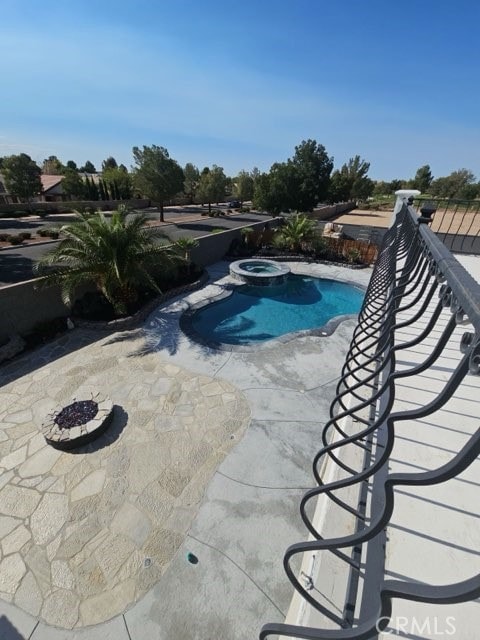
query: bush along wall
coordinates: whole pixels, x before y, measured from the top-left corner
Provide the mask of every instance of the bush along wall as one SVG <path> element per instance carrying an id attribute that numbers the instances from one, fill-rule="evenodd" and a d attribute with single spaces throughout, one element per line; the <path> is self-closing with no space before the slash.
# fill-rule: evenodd
<path id="1" fill-rule="evenodd" d="M 141 209 L 150 206 L 150 200 L 146 199 L 133 199 L 129 200 L 112 200 L 100 201 L 96 200 L 82 201 L 48 202 L 33 202 L 29 204 L 24 203 L 6 204 L 0 204 L 0 217 L 19 217 L 31 215 L 41 215 L 41 212 L 52 213 L 65 213 L 88 207 L 94 210 L 114 210 L 121 204 L 129 206 L 136 209 Z"/>

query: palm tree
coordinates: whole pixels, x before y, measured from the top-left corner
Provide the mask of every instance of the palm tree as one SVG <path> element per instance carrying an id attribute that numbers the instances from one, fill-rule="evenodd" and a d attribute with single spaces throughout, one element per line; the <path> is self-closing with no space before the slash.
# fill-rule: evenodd
<path id="1" fill-rule="evenodd" d="M 304 214 L 296 214 L 289 217 L 279 233 L 282 238 L 291 251 L 297 251 L 301 248 L 302 244 L 311 240 L 315 233 L 316 222 Z"/>
<path id="2" fill-rule="evenodd" d="M 139 287 L 146 287 L 162 293 L 152 274 L 156 270 L 161 269 L 165 272 L 174 272 L 178 265 L 184 262 L 178 251 L 171 245 L 160 244 L 158 240 L 164 236 L 157 230 L 153 230 L 145 228 L 146 216 L 137 214 L 127 221 L 127 211 L 123 209 L 114 212 L 108 220 L 102 212 L 91 214 L 77 213 L 75 221 L 60 228 L 63 236 L 59 244 L 34 265 L 34 271 L 44 276 L 42 284 L 46 286 L 60 285 L 63 302 L 70 307 L 75 289 L 80 285 L 93 282 L 113 307 L 117 316 L 127 313 L 127 304 L 137 299 Z"/>
<path id="3" fill-rule="evenodd" d="M 187 264 L 189 264 L 191 260 L 191 250 L 199 245 L 198 240 L 192 237 L 180 237 L 175 241 L 174 246 L 175 247 L 184 254 L 184 259 Z"/>

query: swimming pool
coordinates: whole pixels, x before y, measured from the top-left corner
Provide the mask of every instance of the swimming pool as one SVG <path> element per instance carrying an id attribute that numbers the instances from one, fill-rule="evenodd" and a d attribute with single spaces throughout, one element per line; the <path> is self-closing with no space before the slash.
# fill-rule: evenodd
<path id="1" fill-rule="evenodd" d="M 230 296 L 206 305 L 190 313 L 188 319 L 189 333 L 199 337 L 206 342 L 235 345 L 246 345 L 264 342 L 294 332 L 320 329 L 339 316 L 358 314 L 362 303 L 364 294 L 362 290 L 349 284 L 332 280 L 290 274 L 284 284 L 266 287 L 246 284 L 235 288 Z"/>

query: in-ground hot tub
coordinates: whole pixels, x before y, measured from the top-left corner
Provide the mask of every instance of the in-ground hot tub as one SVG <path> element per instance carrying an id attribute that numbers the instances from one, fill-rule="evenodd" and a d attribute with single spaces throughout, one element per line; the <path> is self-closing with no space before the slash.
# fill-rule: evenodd
<path id="1" fill-rule="evenodd" d="M 276 285 L 283 283 L 290 272 L 289 268 L 272 261 L 264 259 L 245 259 L 234 262 L 230 264 L 230 274 L 235 278 L 250 284 L 263 286 Z"/>

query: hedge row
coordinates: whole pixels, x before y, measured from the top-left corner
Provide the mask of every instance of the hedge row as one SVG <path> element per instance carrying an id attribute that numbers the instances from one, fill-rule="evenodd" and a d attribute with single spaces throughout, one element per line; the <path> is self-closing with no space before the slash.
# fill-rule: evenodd
<path id="1" fill-rule="evenodd" d="M 29 206 L 24 203 L 4 204 L 0 204 L 0 217 L 21 217 L 31 215 L 41 215 L 41 213 L 51 214 L 60 213 L 68 213 L 78 209 L 89 207 L 93 209 L 110 210 L 116 209 L 120 204 L 127 204 L 134 208 L 145 208 L 150 205 L 150 201 L 146 199 L 134 199 L 127 201 L 122 200 L 102 201 L 77 201 L 55 202 L 32 202 Z"/>

